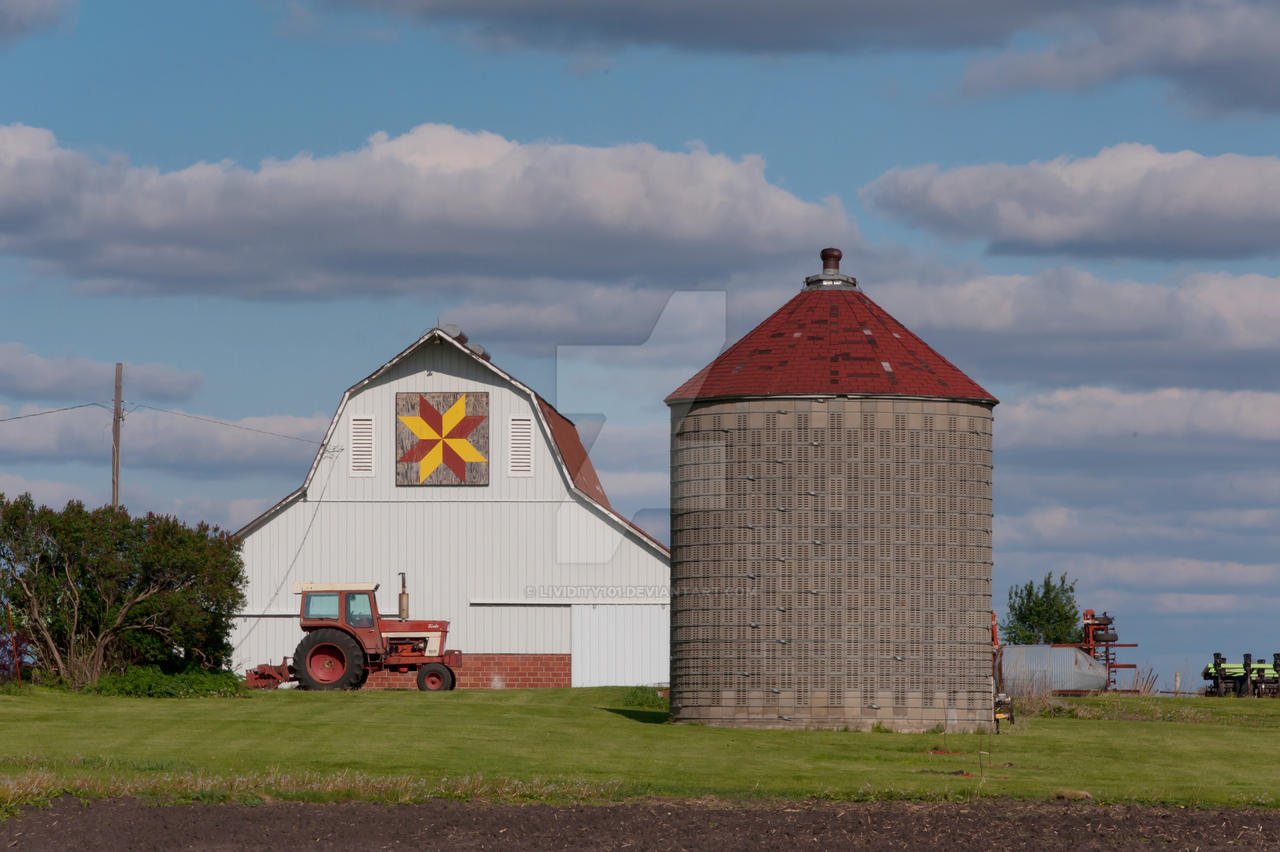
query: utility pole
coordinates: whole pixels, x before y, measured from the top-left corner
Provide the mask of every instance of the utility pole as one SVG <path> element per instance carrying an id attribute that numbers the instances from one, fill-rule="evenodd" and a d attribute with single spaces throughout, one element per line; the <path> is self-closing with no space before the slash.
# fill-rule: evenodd
<path id="1" fill-rule="evenodd" d="M 116 508 L 119 504 L 120 435 L 122 416 L 122 362 L 116 362 L 115 369 L 114 411 L 112 434 L 112 506 Z"/>

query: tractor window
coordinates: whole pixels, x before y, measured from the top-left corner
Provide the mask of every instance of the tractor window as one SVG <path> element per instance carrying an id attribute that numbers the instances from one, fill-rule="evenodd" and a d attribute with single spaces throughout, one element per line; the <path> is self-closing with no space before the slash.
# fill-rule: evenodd
<path id="1" fill-rule="evenodd" d="M 304 618 L 337 620 L 339 613 L 338 593 L 312 593 L 307 596 Z"/>
<path id="2" fill-rule="evenodd" d="M 373 626 L 373 618 L 369 594 L 365 593 L 348 593 L 346 597 L 346 620 L 348 625 L 358 628 L 367 628 Z"/>

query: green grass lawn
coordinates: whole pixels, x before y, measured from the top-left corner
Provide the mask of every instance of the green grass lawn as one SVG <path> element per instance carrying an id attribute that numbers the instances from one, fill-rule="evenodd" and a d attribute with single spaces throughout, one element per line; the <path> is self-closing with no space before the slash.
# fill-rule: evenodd
<path id="1" fill-rule="evenodd" d="M 0 696 L 0 807 L 38 800 L 62 793 L 152 795 L 182 799 L 365 798 L 408 801 L 440 796 L 557 801 L 598 801 L 645 795 L 857 799 L 902 797 L 955 798 L 985 795 L 1046 798 L 1061 790 L 1086 791 L 1097 800 L 1209 805 L 1277 806 L 1280 799 L 1280 700 L 1110 697 L 1059 702 L 1059 717 L 1022 717 L 998 736 L 747 730 L 665 724 L 665 713 L 625 707 L 623 688 L 501 691 L 308 693 L 294 690 L 253 694 L 249 698 L 129 699 L 52 692 Z"/>

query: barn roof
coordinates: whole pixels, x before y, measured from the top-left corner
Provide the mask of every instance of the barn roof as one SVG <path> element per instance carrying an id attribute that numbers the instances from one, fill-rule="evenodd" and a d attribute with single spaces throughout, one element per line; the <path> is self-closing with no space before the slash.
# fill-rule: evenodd
<path id="1" fill-rule="evenodd" d="M 667 404 L 714 398 L 811 395 L 903 396 L 998 402 L 989 393 L 875 303 L 859 288 L 855 279 L 838 272 L 840 253 L 836 248 L 823 250 L 824 273 L 808 277 L 802 291 L 667 397 Z"/>
<path id="2" fill-rule="evenodd" d="M 483 347 L 467 346 L 467 338 L 455 328 L 450 331 L 438 327 L 432 329 L 372 373 L 345 391 L 305 480 L 302 486 L 239 530 L 236 535 L 240 537 L 250 532 L 306 494 L 329 444 L 348 400 L 422 346 L 430 342 L 449 344 L 503 379 L 535 403 L 534 409 L 550 442 L 553 454 L 570 490 L 601 510 L 626 533 L 638 536 L 647 545 L 659 551 L 662 558 L 669 558 L 669 549 L 648 533 L 613 509 L 574 424 L 537 393 L 492 363 Z"/>

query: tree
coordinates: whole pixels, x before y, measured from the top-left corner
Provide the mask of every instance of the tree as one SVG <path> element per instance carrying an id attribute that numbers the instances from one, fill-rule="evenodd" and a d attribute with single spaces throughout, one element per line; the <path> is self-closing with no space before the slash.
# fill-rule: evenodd
<path id="1" fill-rule="evenodd" d="M 241 606 L 245 579 L 238 541 L 228 533 L 202 523 L 193 528 L 172 517 L 151 514 L 133 519 L 124 508 L 110 507 L 88 510 L 78 501 L 70 501 L 62 511 L 36 506 L 28 493 L 9 501 L 0 493 L 0 598 L 11 602 L 39 666 L 75 688 L 91 682 L 109 670 L 119 670 L 130 664 L 156 663 L 171 669 L 194 665 L 213 669 L 224 665 L 231 650 L 228 640 L 234 614 Z"/>
<path id="2" fill-rule="evenodd" d="M 1075 597 L 1075 580 L 1068 581 L 1065 572 L 1054 582 L 1052 572 L 1048 572 L 1039 587 L 1032 581 L 1009 589 L 1006 620 L 1000 624 L 1001 635 L 1005 643 L 1018 645 L 1029 644 L 1074 643 L 1083 641 L 1083 630 Z"/>

